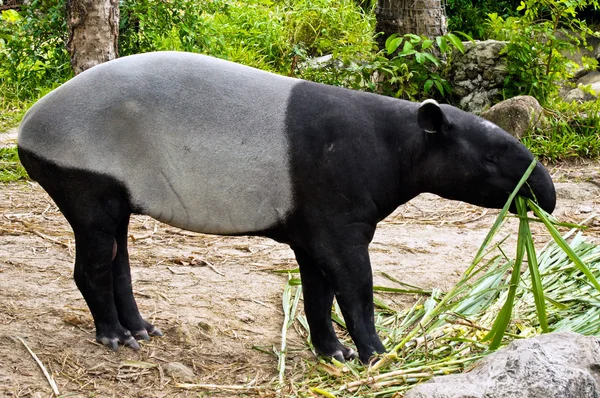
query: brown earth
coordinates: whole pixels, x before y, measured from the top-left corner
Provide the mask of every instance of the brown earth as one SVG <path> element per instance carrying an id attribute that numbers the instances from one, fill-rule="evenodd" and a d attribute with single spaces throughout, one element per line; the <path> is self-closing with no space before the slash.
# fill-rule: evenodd
<path id="1" fill-rule="evenodd" d="M 293 253 L 285 246 L 264 238 L 210 236 L 186 232 L 141 216 L 132 220 L 130 247 L 135 296 L 144 316 L 161 328 L 165 336 L 143 344 L 139 352 L 123 347 L 113 353 L 95 342 L 92 318 L 72 279 L 74 244 L 70 228 L 47 195 L 34 183 L 12 183 L 0 186 L 0 397 L 49 397 L 53 395 L 48 382 L 23 342 L 34 352 L 54 379 L 62 395 L 83 397 L 276 396 L 277 357 L 269 352 L 279 346 L 282 320 L 281 297 L 286 276 L 272 271 L 295 268 Z M 489 229 L 497 212 L 441 199 L 433 195 L 422 195 L 400 208 L 380 225 L 371 247 L 371 253 L 376 285 L 394 285 L 382 276 L 384 272 L 402 281 L 426 288 L 449 289 L 468 265 Z M 600 234 L 600 163 L 586 165 L 554 167 L 552 171 L 559 197 L 556 214 L 561 221 L 586 222 L 591 228 L 585 233 L 598 241 Z M 310 371 L 316 361 L 299 332 L 293 331 L 288 340 L 289 349 L 287 375 L 296 375 Z M 188 379 L 198 383 L 260 387 L 241 391 L 211 388 L 192 391 L 177 387 L 177 381 L 185 381 L 186 377 L 173 375 L 169 370 L 170 362 L 180 362 L 193 372 Z M 402 307 L 413 301 L 412 296 L 378 295 L 393 306 Z M 534 225 L 536 241 L 540 247 L 550 238 L 539 225 Z M 512 219 L 500 237 L 516 231 L 516 222 Z M 515 242 L 509 240 L 503 247 L 510 251 Z M 291 387 L 286 387 L 283 394 L 293 394 Z"/>

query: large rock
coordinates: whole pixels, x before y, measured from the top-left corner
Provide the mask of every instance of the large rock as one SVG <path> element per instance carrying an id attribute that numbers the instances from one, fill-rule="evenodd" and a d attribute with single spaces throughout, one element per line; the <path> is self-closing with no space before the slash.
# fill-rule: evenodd
<path id="1" fill-rule="evenodd" d="M 591 101 L 596 99 L 600 93 L 600 72 L 594 71 L 582 75 L 577 81 L 576 84 L 578 87 L 571 90 L 566 93 L 562 98 L 567 102 L 579 101 L 577 102 Z M 588 86 L 586 90 L 582 90 L 580 86 Z"/>
<path id="2" fill-rule="evenodd" d="M 481 114 L 482 117 L 494 123 L 508 132 L 517 138 L 521 138 L 525 132 L 543 123 L 543 109 L 537 100 L 531 96 L 517 96 L 499 103 Z"/>
<path id="3" fill-rule="evenodd" d="M 600 339 L 593 337 L 587 337 L 572 333 L 552 333 L 530 339 L 515 341 L 505 348 L 488 356 L 469 372 L 464 374 L 437 377 L 423 384 L 417 386 L 406 394 L 404 398 L 600 398 Z"/>
<path id="4" fill-rule="evenodd" d="M 452 66 L 449 76 L 449 80 L 454 90 L 453 94 L 459 101 L 459 107 L 469 112 L 480 113 L 498 100 L 501 96 L 504 80 L 507 76 L 506 65 L 506 59 L 499 52 L 506 46 L 506 42 L 491 40 L 486 41 L 464 42 L 465 50 L 464 55 L 457 51 L 453 56 Z"/>

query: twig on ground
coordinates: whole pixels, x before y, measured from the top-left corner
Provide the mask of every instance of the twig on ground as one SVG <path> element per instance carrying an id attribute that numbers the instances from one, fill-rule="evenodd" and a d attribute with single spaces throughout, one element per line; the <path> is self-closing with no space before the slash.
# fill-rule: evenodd
<path id="1" fill-rule="evenodd" d="M 15 337 L 20 341 L 30 354 L 36 362 L 42 371 L 52 389 L 55 396 L 59 396 L 60 394 L 56 383 L 52 377 L 48 372 L 43 364 L 39 359 L 36 354 L 32 351 L 26 343 L 20 336 Z"/>

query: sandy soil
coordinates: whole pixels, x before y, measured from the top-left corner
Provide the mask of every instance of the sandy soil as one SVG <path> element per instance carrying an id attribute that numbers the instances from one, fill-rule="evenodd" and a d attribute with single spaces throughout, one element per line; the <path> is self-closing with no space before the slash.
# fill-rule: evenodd
<path id="1" fill-rule="evenodd" d="M 95 343 L 92 318 L 72 279 L 74 244 L 70 228 L 47 195 L 34 183 L 11 183 L 0 187 L 0 397 L 51 397 L 52 391 L 42 372 L 19 338 L 31 348 L 55 379 L 61 394 L 72 396 L 158 397 L 185 396 L 275 396 L 273 380 L 276 376 L 277 358 L 267 352 L 278 346 L 282 320 L 281 295 L 287 276 L 272 271 L 295 268 L 293 253 L 285 246 L 264 238 L 207 236 L 179 230 L 145 217 L 135 217 L 132 223 L 130 246 L 135 295 L 143 315 L 161 328 L 165 336 L 144 344 L 139 352 L 121 347 L 116 354 Z M 466 268 L 491 225 L 497 212 L 441 199 L 433 195 L 421 195 L 399 209 L 381 224 L 371 246 L 371 252 L 376 285 L 392 285 L 380 275 L 384 272 L 400 280 L 426 288 L 448 289 Z M 556 213 L 560 220 L 580 222 L 600 211 L 600 163 L 584 166 L 556 167 L 552 170 L 560 199 Z M 288 368 L 290 374 L 310 369 L 315 360 L 299 335 L 293 331 L 288 342 L 290 349 Z M 177 387 L 175 382 L 187 380 L 203 383 L 242 385 L 246 383 L 264 387 L 259 391 L 185 390 Z M 379 295 L 393 306 L 402 307 L 414 300 L 411 296 Z M 180 362 L 193 372 L 191 376 L 175 375 L 168 370 L 171 362 Z M 588 221 L 591 227 L 587 234 L 600 239 L 600 216 Z M 536 241 L 541 247 L 550 237 L 537 226 Z M 503 236 L 515 230 L 515 220 L 502 232 Z M 505 246 L 509 251 L 514 242 L 510 240 Z"/>

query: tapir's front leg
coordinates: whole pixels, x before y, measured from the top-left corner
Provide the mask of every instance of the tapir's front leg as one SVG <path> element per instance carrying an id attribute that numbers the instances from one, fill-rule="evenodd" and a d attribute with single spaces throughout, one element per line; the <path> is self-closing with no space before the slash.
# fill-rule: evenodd
<path id="1" fill-rule="evenodd" d="M 318 243 L 313 243 L 311 252 L 320 270 L 333 290 L 343 315 L 349 332 L 358 350 L 361 361 L 366 364 L 373 355 L 385 352 L 385 349 L 375 330 L 374 316 L 372 274 L 368 251 L 368 243 L 365 236 L 373 236 L 344 228 L 340 228 L 342 236 L 321 237 Z"/>
<path id="2" fill-rule="evenodd" d="M 319 267 L 307 252 L 298 247 L 293 247 L 300 268 L 304 297 L 304 306 L 307 319 L 311 332 L 312 343 L 317 353 L 327 357 L 332 357 L 342 362 L 347 359 L 355 358 L 357 355 L 355 351 L 350 348 L 343 345 L 339 340 L 333 328 L 331 316 L 331 311 L 334 295 L 334 293 L 328 281 Z"/>

